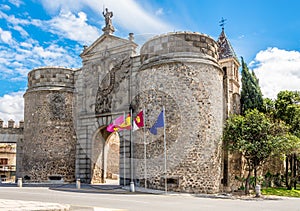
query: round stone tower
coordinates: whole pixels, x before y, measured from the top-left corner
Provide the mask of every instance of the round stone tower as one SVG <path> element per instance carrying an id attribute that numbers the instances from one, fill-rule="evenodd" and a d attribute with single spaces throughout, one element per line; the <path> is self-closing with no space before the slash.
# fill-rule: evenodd
<path id="1" fill-rule="evenodd" d="M 24 96 L 25 105 L 24 114 L 24 139 L 21 157 L 20 174 L 26 182 L 73 182 L 75 179 L 75 166 L 76 138 L 73 123 L 73 105 L 74 83 L 74 70 L 57 67 L 44 67 L 35 69 L 28 73 L 28 88 Z"/>
<path id="2" fill-rule="evenodd" d="M 142 129 L 135 132 L 134 154 L 136 166 L 135 173 L 140 185 L 157 189 L 196 193 L 198 192 L 213 193 L 218 192 L 221 185 L 222 173 L 221 148 L 222 144 L 221 140 L 224 114 L 223 72 L 218 62 L 218 47 L 216 41 L 204 34 L 187 32 L 176 32 L 154 37 L 144 44 L 141 49 L 141 65 L 137 73 L 137 91 L 132 104 L 137 112 L 145 106 L 146 128 L 151 128 L 155 122 L 164 105 L 165 109 L 165 118 L 166 146 L 164 140 L 163 128 L 158 128 L 157 136 L 146 130 L 145 138 Z"/>

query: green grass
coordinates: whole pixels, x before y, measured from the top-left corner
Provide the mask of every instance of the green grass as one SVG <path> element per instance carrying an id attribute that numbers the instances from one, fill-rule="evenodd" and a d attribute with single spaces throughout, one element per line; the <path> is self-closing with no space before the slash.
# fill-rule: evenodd
<path id="1" fill-rule="evenodd" d="M 278 196 L 295 197 L 299 197 L 300 199 L 300 189 L 294 190 L 295 189 L 290 190 L 287 190 L 286 188 L 263 188 L 261 191 L 262 194 L 265 195 L 274 195 Z"/>

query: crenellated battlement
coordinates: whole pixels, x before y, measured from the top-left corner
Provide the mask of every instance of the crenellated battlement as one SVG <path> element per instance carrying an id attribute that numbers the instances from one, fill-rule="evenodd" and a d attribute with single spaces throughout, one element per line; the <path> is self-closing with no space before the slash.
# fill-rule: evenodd
<path id="1" fill-rule="evenodd" d="M 18 143 L 20 144 L 20 141 L 23 140 L 24 125 L 24 121 L 19 121 L 19 124 L 15 124 L 15 121 L 11 119 L 6 122 L 4 122 L 1 118 L 0 121 L 0 144 L 7 143 L 5 144 Z"/>
<path id="2" fill-rule="evenodd" d="M 141 55 L 141 64 L 147 63 L 153 61 L 159 61 L 167 59 L 186 58 L 195 58 L 204 57 L 209 59 L 217 63 L 218 57 L 218 45 L 216 41 L 208 35 L 199 33 L 191 32 L 173 32 L 153 37 L 153 38 L 149 40 L 142 46 L 140 51 Z"/>
<path id="3" fill-rule="evenodd" d="M 24 127 L 24 122 L 23 120 L 19 121 L 19 124 L 17 124 L 19 125 L 15 124 L 15 121 L 11 119 L 9 120 L 8 121 L 6 125 L 5 123 L 1 118 L 0 120 L 0 130 L 1 128 L 5 129 L 8 128 L 23 129 Z"/>
<path id="4" fill-rule="evenodd" d="M 74 87 L 74 70 L 69 68 L 57 67 L 44 67 L 40 68 L 34 69 L 28 73 L 28 90 L 32 90 L 33 89 L 35 90 L 48 89 L 46 90 L 58 88 L 73 89 Z"/>

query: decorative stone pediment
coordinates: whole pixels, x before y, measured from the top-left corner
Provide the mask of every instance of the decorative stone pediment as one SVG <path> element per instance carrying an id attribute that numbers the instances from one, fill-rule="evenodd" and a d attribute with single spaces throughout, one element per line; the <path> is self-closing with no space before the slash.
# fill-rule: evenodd
<path id="1" fill-rule="evenodd" d="M 114 54 L 118 54 L 122 52 L 128 52 L 131 54 L 135 54 L 135 50 L 137 46 L 137 44 L 129 40 L 121 38 L 108 34 L 104 34 L 96 40 L 91 46 L 85 48 L 81 55 L 80 55 L 84 62 L 86 59 L 93 57 L 99 58 L 100 57 L 105 58 L 110 56 Z"/>

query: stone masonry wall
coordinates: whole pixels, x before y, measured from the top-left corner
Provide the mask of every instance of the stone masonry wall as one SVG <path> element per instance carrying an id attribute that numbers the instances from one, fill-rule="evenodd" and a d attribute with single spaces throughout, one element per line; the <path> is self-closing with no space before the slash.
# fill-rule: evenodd
<path id="1" fill-rule="evenodd" d="M 56 180 L 67 182 L 71 182 L 75 181 L 75 166 L 76 138 L 73 123 L 73 71 L 69 69 L 51 67 L 47 68 L 35 69 L 29 73 L 28 89 L 24 96 L 25 104 L 24 146 L 23 144 L 22 167 L 20 174 L 26 182 L 42 182 Z"/>
<path id="2" fill-rule="evenodd" d="M 12 127 L 5 127 L 2 120 L 0 118 L 0 143 L 19 143 L 23 138 L 23 132 L 24 122 L 22 121 L 19 122 L 19 126 L 18 127 L 13 124 L 15 123 L 12 119 L 13 123 Z"/>
<path id="3" fill-rule="evenodd" d="M 137 45 L 130 40 L 122 39 L 111 35 L 105 34 L 100 37 L 90 46 L 85 48 L 81 56 L 83 63 L 83 67 L 75 73 L 75 85 L 76 93 L 74 105 L 76 110 L 74 113 L 75 126 L 77 134 L 77 148 L 76 171 L 76 177 L 81 179 L 84 182 L 99 182 L 103 181 L 103 154 L 106 138 L 99 130 L 99 128 L 105 128 L 112 120 L 125 112 L 129 112 L 129 85 L 130 57 L 134 55 Z M 126 161 L 126 168 L 129 168 Z"/>
<path id="4" fill-rule="evenodd" d="M 142 65 L 136 76 L 137 90 L 133 104 L 137 113 L 144 105 L 146 109 L 146 128 L 152 127 L 163 106 L 165 106 L 166 127 L 167 163 L 167 190 L 197 193 L 201 192 L 208 193 L 214 193 L 219 191 L 222 174 L 221 167 L 221 149 L 222 143 L 221 139 L 223 120 L 223 73 L 217 62 L 216 43 L 208 36 L 196 33 L 169 33 L 171 34 L 156 37 L 147 42 L 141 49 L 141 57 Z M 144 143 L 142 130 L 137 131 L 134 135 L 135 146 L 134 144 L 135 171 L 136 177 L 142 186 L 146 183 L 147 187 L 158 189 L 165 189 L 164 158 L 164 145 L 163 132 L 160 128 L 157 136 L 146 132 L 146 145 Z M 144 152 L 146 146 L 146 159 Z"/>

